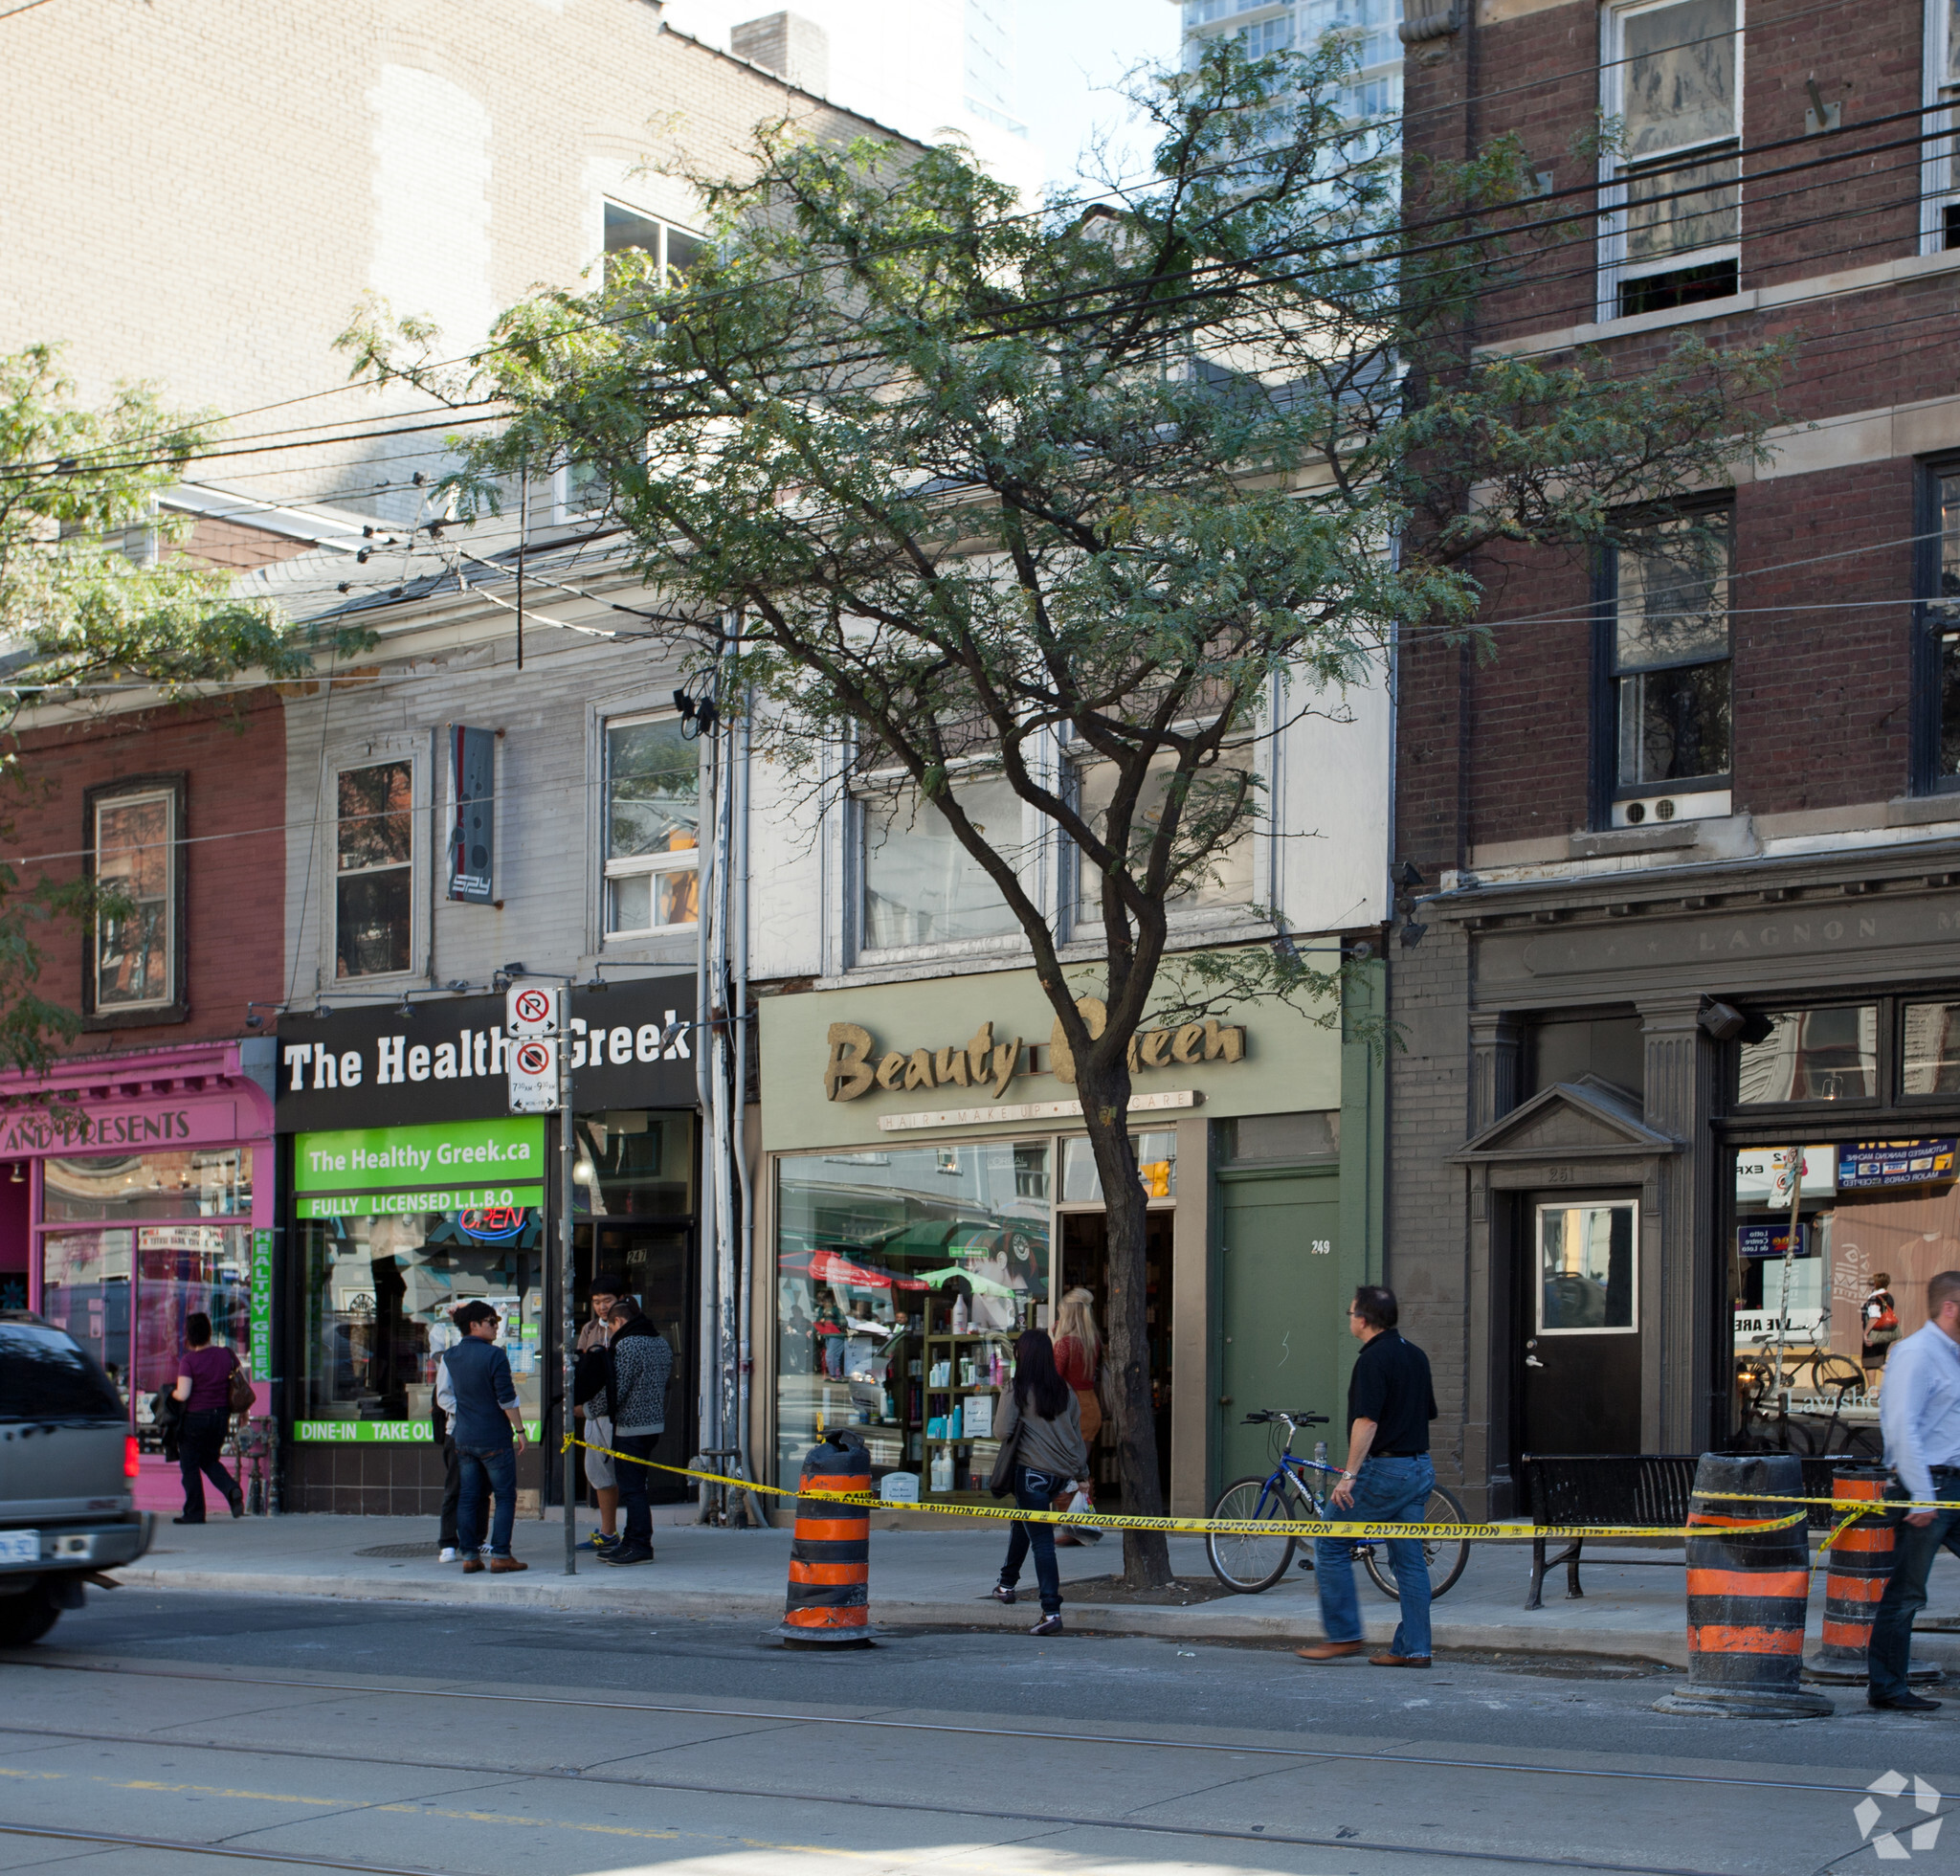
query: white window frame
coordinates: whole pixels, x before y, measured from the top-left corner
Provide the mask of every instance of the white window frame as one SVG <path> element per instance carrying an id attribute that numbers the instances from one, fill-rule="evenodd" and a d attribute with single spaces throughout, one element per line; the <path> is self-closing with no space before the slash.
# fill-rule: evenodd
<path id="1" fill-rule="evenodd" d="M 600 876 L 597 914 L 598 939 L 603 946 L 616 946 L 697 931 L 699 918 L 663 925 L 613 929 L 609 919 L 612 881 L 659 873 L 699 872 L 701 848 L 615 860 L 609 857 L 612 805 L 611 730 L 653 723 L 678 723 L 681 720 L 671 710 L 626 710 L 600 715 L 597 726 L 597 754 L 600 776 L 598 794 L 598 849 Z M 697 790 L 698 814 L 701 807 L 700 783 Z"/>
<path id="2" fill-rule="evenodd" d="M 91 928 L 88 966 L 89 1009 L 92 1016 L 106 1023 L 126 1015 L 143 1015 L 171 1008 L 180 1002 L 179 953 L 181 939 L 179 921 L 181 850 L 179 819 L 179 790 L 173 784 L 132 788 L 121 793 L 94 794 L 91 803 L 90 851 L 94 882 L 99 887 L 102 878 L 102 813 L 159 800 L 165 804 L 167 819 L 166 848 L 168 859 L 164 901 L 166 936 L 162 994 L 154 997 L 103 1004 L 101 994 L 101 928 L 103 915 L 99 908 Z"/>
<path id="3" fill-rule="evenodd" d="M 1601 228 L 1597 243 L 1597 318 L 1603 323 L 1619 317 L 1620 289 L 1627 283 L 1733 258 L 1740 287 L 1741 161 L 1745 86 L 1744 0 L 1730 0 L 1734 11 L 1733 121 L 1729 136 L 1646 154 L 1632 164 L 1610 152 L 1601 153 L 1598 171 Z M 1663 262 L 1629 268 L 1625 257 L 1627 228 L 1627 177 L 1654 164 L 1679 165 L 1698 155 L 1711 161 L 1732 151 L 1737 158 L 1737 240 L 1669 256 Z M 1600 16 L 1600 108 L 1603 117 L 1623 119 L 1625 103 L 1625 24 L 1631 18 L 1679 4 L 1682 0 L 1633 0 L 1633 4 L 1603 7 Z"/>
<path id="4" fill-rule="evenodd" d="M 1949 39 L 1953 28 L 1952 0 L 1926 0 L 1923 72 L 1923 101 L 1929 113 L 1922 122 L 1927 138 L 1923 147 L 1921 207 L 1921 253 L 1936 254 L 1949 251 L 1946 238 L 1946 212 L 1949 207 L 1960 209 L 1960 82 L 1949 85 L 1941 82 L 1953 49 Z M 1936 116 L 1930 110 L 1945 101 L 1949 108 Z"/>
<path id="5" fill-rule="evenodd" d="M 321 942 L 321 995 L 330 999 L 336 991 L 390 989 L 415 981 L 427 970 L 431 799 L 431 778 L 437 765 L 434 750 L 427 741 L 397 735 L 329 750 L 323 761 L 320 819 L 318 901 Z M 339 776 L 346 770 L 406 763 L 411 773 L 410 940 L 408 965 L 403 971 L 344 977 L 338 974 L 339 858 Z"/>

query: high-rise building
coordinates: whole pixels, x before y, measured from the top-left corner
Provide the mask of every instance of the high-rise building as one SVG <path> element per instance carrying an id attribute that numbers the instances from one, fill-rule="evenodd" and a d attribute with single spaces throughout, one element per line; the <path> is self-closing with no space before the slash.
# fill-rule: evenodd
<path id="1" fill-rule="evenodd" d="M 1402 104 L 1403 47 L 1398 32 L 1405 11 L 1399 0 L 1181 0 L 1186 62 L 1194 64 L 1206 41 L 1236 34 L 1248 56 L 1260 57 L 1291 50 L 1310 51 L 1327 34 L 1338 34 L 1353 43 L 1357 68 L 1342 91 L 1346 113 L 1358 122 L 1391 121 L 1396 138 Z"/>

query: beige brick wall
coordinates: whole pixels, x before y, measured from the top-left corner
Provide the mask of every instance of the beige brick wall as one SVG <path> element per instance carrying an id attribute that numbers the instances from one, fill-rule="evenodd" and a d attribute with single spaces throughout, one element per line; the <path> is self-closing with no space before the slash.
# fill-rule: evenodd
<path id="1" fill-rule="evenodd" d="M 310 399 L 232 423 L 235 448 L 295 428 L 427 409 L 403 395 L 344 389 L 347 366 L 331 345 L 368 290 L 386 293 L 397 311 L 439 317 L 461 352 L 491 315 L 541 281 L 571 288 L 600 251 L 604 194 L 685 221 L 690 204 L 673 181 L 630 173 L 678 145 L 697 162 L 732 167 L 751 125 L 786 112 L 808 115 L 819 135 L 863 127 L 758 71 L 666 30 L 646 0 L 65 0 L 13 16 L 4 29 L 8 104 L 1 116 L 0 348 L 59 340 L 85 395 L 96 398 L 120 378 L 153 380 L 175 401 L 232 413 Z M 290 502 L 334 498 L 403 519 L 404 500 L 345 494 L 407 475 L 402 447 L 363 442 L 219 458 L 195 472 Z M 434 431 L 411 445 L 434 468 L 441 447 Z"/>

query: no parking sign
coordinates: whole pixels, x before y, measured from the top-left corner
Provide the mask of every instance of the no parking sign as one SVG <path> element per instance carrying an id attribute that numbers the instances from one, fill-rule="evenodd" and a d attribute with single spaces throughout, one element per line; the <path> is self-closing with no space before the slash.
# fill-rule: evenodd
<path id="1" fill-rule="evenodd" d="M 508 1096 L 510 1111 L 515 1114 L 552 1112 L 560 1107 L 559 1057 L 563 1028 L 565 992 L 561 989 L 523 984 L 511 987 L 506 999 Z"/>

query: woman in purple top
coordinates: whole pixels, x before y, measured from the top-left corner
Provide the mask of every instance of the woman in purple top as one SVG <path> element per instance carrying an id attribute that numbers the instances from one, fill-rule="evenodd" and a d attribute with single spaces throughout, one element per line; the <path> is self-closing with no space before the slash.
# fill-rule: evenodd
<path id="1" fill-rule="evenodd" d="M 236 1482 L 219 1463 L 230 1416 L 229 1381 L 238 1362 L 231 1350 L 212 1345 L 212 1323 L 207 1313 L 193 1312 L 187 1317 L 185 1329 L 188 1351 L 183 1356 L 173 1396 L 186 1407 L 180 1438 L 180 1466 L 185 1491 L 185 1511 L 172 1522 L 181 1525 L 206 1522 L 204 1478 L 208 1476 L 228 1502 L 234 1519 L 244 1515 L 242 1493 Z"/>

